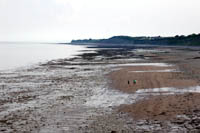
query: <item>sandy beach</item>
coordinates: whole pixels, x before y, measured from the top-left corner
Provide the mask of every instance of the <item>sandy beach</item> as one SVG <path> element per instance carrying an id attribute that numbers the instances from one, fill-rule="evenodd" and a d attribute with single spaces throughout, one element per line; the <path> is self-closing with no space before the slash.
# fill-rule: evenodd
<path id="1" fill-rule="evenodd" d="M 191 79 L 186 75 L 178 70 L 178 68 L 171 66 L 167 67 L 149 66 L 142 66 L 140 67 L 127 67 L 123 68 L 118 71 L 115 71 L 110 74 L 110 78 L 111 78 L 113 82 L 112 83 L 115 89 L 116 88 L 117 88 L 122 91 L 129 92 L 127 93 L 131 92 L 133 93 L 139 89 L 143 89 L 158 88 L 167 87 L 184 88 L 192 86 L 197 86 L 198 84 L 198 80 L 192 79 Z M 136 83 L 132 82 L 136 79 Z"/>
<path id="2" fill-rule="evenodd" d="M 43 133 L 66 132 L 142 132 L 146 131 L 155 132 L 174 132 L 199 131 L 199 118 L 200 102 L 199 96 L 200 88 L 199 86 L 200 72 L 199 66 L 200 48 L 174 47 L 139 47 L 134 47 L 97 49 L 95 52 L 85 53 L 70 59 L 60 59 L 47 62 L 27 68 L 4 72 L 0 72 L 0 132 L 39 132 Z M 135 85 L 132 80 L 137 80 Z"/>

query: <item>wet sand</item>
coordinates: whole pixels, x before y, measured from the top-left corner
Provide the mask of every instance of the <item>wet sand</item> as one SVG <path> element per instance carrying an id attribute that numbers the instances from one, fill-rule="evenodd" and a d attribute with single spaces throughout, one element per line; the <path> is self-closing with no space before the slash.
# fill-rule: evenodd
<path id="1" fill-rule="evenodd" d="M 120 69 L 120 70 L 112 72 L 109 76 L 112 80 L 111 87 L 113 84 L 113 87 L 118 89 L 122 91 L 130 93 L 130 92 L 134 93 L 136 91 L 140 89 L 144 89 L 159 88 L 167 87 L 184 88 L 192 86 L 198 86 L 198 80 L 196 79 L 191 79 L 186 75 L 182 72 L 180 72 L 176 66 L 166 67 L 162 67 L 154 66 L 156 67 L 150 66 L 145 66 L 143 67 L 125 67 Z M 136 80 L 136 83 L 134 83 L 134 80 Z M 169 70 L 170 71 L 165 71 L 165 70 Z"/>
<path id="2" fill-rule="evenodd" d="M 112 80 L 111 86 L 124 92 L 129 93 L 134 93 L 138 90 L 143 89 L 156 88 L 169 87 L 178 88 L 180 93 L 182 89 L 189 90 L 190 87 L 195 86 L 199 86 L 200 82 L 199 74 L 200 62 L 199 58 L 197 58 L 199 54 L 198 50 L 189 50 L 183 49 L 179 51 L 175 48 L 169 53 L 164 55 L 159 53 L 160 54 L 155 54 L 151 58 L 152 61 L 160 61 L 168 63 L 173 63 L 173 66 L 164 68 L 162 67 L 131 67 L 123 68 L 118 71 L 112 72 L 109 76 Z M 140 100 L 130 105 L 123 105 L 119 108 L 119 112 L 124 112 L 128 114 L 135 120 L 139 122 L 141 127 L 144 126 L 158 124 L 158 127 L 154 127 L 151 131 L 164 132 L 174 132 L 199 131 L 200 127 L 199 125 L 200 119 L 200 105 L 199 107 L 200 99 L 200 93 L 190 93 L 176 94 L 175 92 L 170 95 L 162 93 L 162 92 L 158 95 L 153 96 L 153 92 L 149 91 L 150 95 L 142 100 Z M 166 70 L 170 70 L 175 69 L 177 71 L 159 72 L 152 72 L 155 70 Z M 142 131 L 148 131 L 148 128 L 142 128 L 141 132 Z M 137 80 L 136 84 L 133 83 L 133 80 Z M 130 79 L 130 84 L 126 83 Z"/>
<path id="3" fill-rule="evenodd" d="M 148 98 L 144 100 L 142 100 L 136 103 L 135 104 L 122 106 L 120 111 L 128 112 L 131 115 L 136 119 L 141 119 L 158 120 L 163 121 L 176 119 L 178 115 L 191 115 L 194 113 L 199 113 L 200 111 L 200 94 L 198 93 L 187 93 L 185 94 L 180 95 L 174 94 L 176 95 L 158 96 L 153 96 Z"/>

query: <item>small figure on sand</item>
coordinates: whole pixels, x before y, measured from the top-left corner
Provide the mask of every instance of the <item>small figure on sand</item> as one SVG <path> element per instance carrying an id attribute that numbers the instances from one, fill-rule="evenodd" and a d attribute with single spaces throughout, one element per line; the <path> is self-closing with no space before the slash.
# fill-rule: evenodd
<path id="1" fill-rule="evenodd" d="M 129 80 L 128 79 L 128 84 L 130 84 Z"/>

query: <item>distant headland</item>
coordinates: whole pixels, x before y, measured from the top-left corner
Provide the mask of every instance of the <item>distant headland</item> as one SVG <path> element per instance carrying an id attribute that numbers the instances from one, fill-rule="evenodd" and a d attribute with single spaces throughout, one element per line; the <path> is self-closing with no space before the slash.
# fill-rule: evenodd
<path id="1" fill-rule="evenodd" d="M 171 37 L 163 37 L 159 36 L 153 37 L 142 36 L 140 37 L 122 36 L 114 36 L 110 38 L 106 39 L 90 39 L 76 40 L 72 40 L 71 43 L 74 44 L 109 44 L 144 44 L 161 45 L 183 45 L 196 46 L 200 46 L 200 34 L 193 34 L 186 36 L 182 35 L 178 35 Z"/>

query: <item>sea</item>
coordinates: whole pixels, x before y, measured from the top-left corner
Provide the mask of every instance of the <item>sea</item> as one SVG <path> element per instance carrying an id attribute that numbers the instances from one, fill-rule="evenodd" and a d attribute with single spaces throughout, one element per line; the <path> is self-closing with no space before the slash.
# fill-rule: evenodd
<path id="1" fill-rule="evenodd" d="M 52 60 L 58 59 L 71 58 L 81 53 L 85 50 L 87 50 L 88 49 L 84 46 L 81 46 L 65 44 L 59 44 L 53 43 L 55 44 L 45 43 L 15 43 L 1 42 L 0 45 L 0 71 L 5 70 L 9 70 L 24 67 L 36 64 L 43 62 L 46 62 Z"/>

